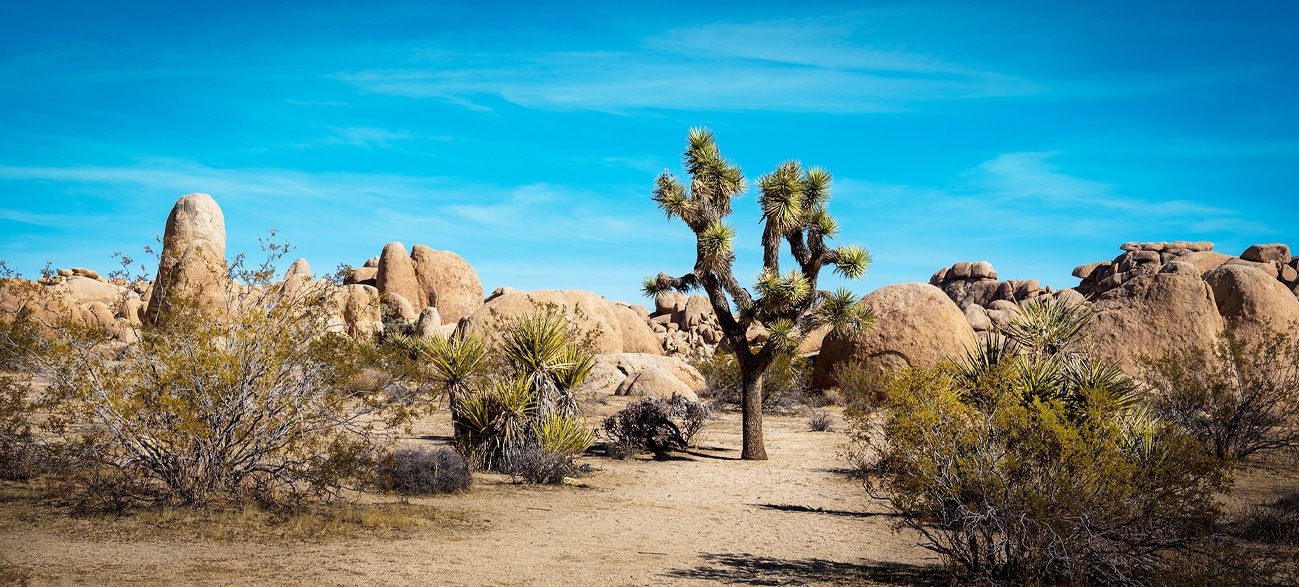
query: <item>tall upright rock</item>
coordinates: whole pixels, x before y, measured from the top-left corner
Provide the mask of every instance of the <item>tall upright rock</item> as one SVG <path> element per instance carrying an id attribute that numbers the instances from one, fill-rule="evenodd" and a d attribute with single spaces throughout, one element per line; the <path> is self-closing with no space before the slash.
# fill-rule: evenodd
<path id="1" fill-rule="evenodd" d="M 472 314 L 484 305 L 483 287 L 476 271 L 462 258 L 453 252 L 436 250 L 424 245 L 414 245 L 411 255 L 422 296 L 418 305 L 436 307 L 441 318 L 447 323 L 456 323 L 462 317 Z"/>
<path id="2" fill-rule="evenodd" d="M 379 258 L 376 279 L 377 290 L 381 293 L 394 293 L 400 296 L 421 310 L 429 304 L 421 289 L 415 270 L 415 264 L 401 242 L 391 242 L 385 245 Z"/>
<path id="3" fill-rule="evenodd" d="M 145 316 L 146 321 L 152 321 L 166 314 L 174 301 L 182 297 L 193 302 L 206 311 L 220 312 L 226 309 L 228 281 L 228 268 L 226 260 L 226 233 L 223 213 L 213 198 L 208 194 L 196 193 L 181 197 L 174 206 L 167 219 L 157 277 L 153 286 Z"/>

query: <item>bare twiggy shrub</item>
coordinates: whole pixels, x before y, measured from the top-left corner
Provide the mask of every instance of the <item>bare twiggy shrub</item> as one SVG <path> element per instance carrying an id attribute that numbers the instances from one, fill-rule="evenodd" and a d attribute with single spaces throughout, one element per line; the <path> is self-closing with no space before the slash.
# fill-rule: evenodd
<path id="1" fill-rule="evenodd" d="M 61 324 L 18 360 L 21 373 L 47 385 L 42 401 L 50 413 L 44 432 L 62 440 L 63 479 L 73 496 L 119 508 L 134 503 L 201 504 L 336 497 L 346 487 L 368 483 L 376 456 L 388 441 L 387 431 L 407 420 L 408 405 L 393 398 L 409 398 L 414 387 L 393 379 L 379 391 L 346 385 L 375 360 L 374 346 L 331 332 L 334 293 L 332 284 L 304 282 L 297 288 L 282 288 L 273 283 L 274 260 L 288 248 L 273 244 L 267 263 L 247 269 L 240 255 L 230 267 L 230 278 L 216 285 L 223 289 L 224 307 L 200 306 L 194 284 L 178 283 L 166 292 L 165 309 L 136 329 L 134 344 L 109 344 L 102 333 Z"/>
<path id="2" fill-rule="evenodd" d="M 812 410 L 808 420 L 808 430 L 814 432 L 833 432 L 833 414 L 826 410 L 820 409 Z"/>
<path id="3" fill-rule="evenodd" d="M 651 396 L 633 403 L 603 421 L 602 433 L 608 454 L 615 458 L 624 459 L 646 451 L 661 453 L 671 450 L 684 450 L 692 445 L 692 440 L 711 416 L 709 408 L 701 402 L 688 400 L 675 393 L 672 398 L 666 401 Z"/>
<path id="4" fill-rule="evenodd" d="M 1193 348 L 1174 351 L 1157 358 L 1143 357 L 1143 380 L 1151 391 L 1151 406 L 1159 416 L 1178 425 L 1202 443 L 1208 452 L 1220 458 L 1247 459 L 1253 454 L 1299 449 L 1299 336 L 1266 328 L 1253 340 L 1242 337 L 1237 327 L 1231 323 L 1212 348 Z"/>
<path id="5" fill-rule="evenodd" d="M 435 450 L 423 448 L 397 450 L 382 462 L 378 470 L 378 482 L 381 489 L 408 496 L 459 492 L 468 490 L 472 483 L 472 474 L 468 463 L 453 449 L 444 447 Z"/>

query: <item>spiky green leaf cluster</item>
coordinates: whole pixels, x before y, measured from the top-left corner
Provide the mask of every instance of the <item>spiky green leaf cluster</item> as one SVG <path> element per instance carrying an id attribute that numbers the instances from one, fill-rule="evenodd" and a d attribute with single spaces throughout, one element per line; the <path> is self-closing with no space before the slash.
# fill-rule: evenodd
<path id="1" fill-rule="evenodd" d="M 577 419 L 563 414 L 551 413 L 541 418 L 533 430 L 538 444 L 549 453 L 566 457 L 572 457 L 580 454 L 587 450 L 594 442 L 594 432 Z"/>
<path id="2" fill-rule="evenodd" d="M 719 267 L 730 262 L 732 258 L 733 243 L 736 232 L 734 228 L 717 219 L 709 224 L 705 230 L 697 236 L 701 255 L 705 263 L 710 267 Z"/>
<path id="3" fill-rule="evenodd" d="M 875 325 L 875 317 L 870 307 L 859 303 L 855 295 L 850 291 L 844 288 L 840 288 L 835 291 L 826 295 L 812 315 L 813 327 L 824 325 L 830 325 L 833 332 L 840 336 L 859 337 L 869 331 Z"/>
<path id="4" fill-rule="evenodd" d="M 758 278 L 756 288 L 760 296 L 760 304 L 769 311 L 779 311 L 793 306 L 807 299 L 812 292 L 810 283 L 806 275 L 801 272 L 794 270 L 782 275 L 766 269 Z"/>
<path id="5" fill-rule="evenodd" d="M 677 181 L 670 173 L 665 172 L 657 178 L 657 185 L 653 192 L 653 198 L 664 212 L 669 219 L 675 217 L 685 219 L 691 212 L 691 205 L 684 186 Z"/>
<path id="6" fill-rule="evenodd" d="M 802 342 L 803 334 L 795 323 L 789 319 L 779 318 L 765 325 L 767 332 L 769 344 L 773 345 L 782 352 L 794 352 Z"/>
<path id="7" fill-rule="evenodd" d="M 834 261 L 836 273 L 850 279 L 857 279 L 864 275 L 872 261 L 870 253 L 863 247 L 856 245 L 838 247 Z"/>
<path id="8" fill-rule="evenodd" d="M 683 158 L 685 168 L 695 179 L 697 183 L 717 192 L 707 196 L 725 200 L 744 191 L 745 185 L 743 174 L 739 167 L 731 164 L 725 157 L 721 156 L 712 132 L 706 128 L 696 127 L 689 131 L 688 146 Z"/>

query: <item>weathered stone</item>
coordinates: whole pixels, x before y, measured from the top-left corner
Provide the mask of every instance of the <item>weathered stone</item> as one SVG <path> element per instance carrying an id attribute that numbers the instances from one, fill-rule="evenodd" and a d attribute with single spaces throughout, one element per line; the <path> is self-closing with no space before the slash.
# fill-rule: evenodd
<path id="1" fill-rule="evenodd" d="M 1130 373 L 1135 373 L 1139 355 L 1160 356 L 1170 351 L 1200 346 L 1206 348 L 1213 343 L 1221 325 L 1212 290 L 1198 276 L 1167 273 L 1159 273 L 1135 278 L 1103 294 L 1091 305 L 1096 317 L 1085 331 L 1097 353 L 1102 357 L 1115 362 Z"/>
<path id="2" fill-rule="evenodd" d="M 1152 250 L 1142 250 L 1130 254 L 1130 257 L 1134 263 L 1138 264 L 1147 263 L 1159 263 L 1161 259 L 1160 253 Z"/>
<path id="3" fill-rule="evenodd" d="M 390 242 L 383 248 L 377 268 L 376 281 L 376 286 L 381 293 L 396 293 L 408 301 L 415 300 L 420 304 L 421 308 L 428 305 L 426 297 L 420 286 L 415 270 L 415 264 L 401 242 Z"/>
<path id="4" fill-rule="evenodd" d="M 1124 251 L 1137 251 L 1142 250 L 1142 243 L 1134 242 L 1127 242 L 1122 244 L 1119 248 Z"/>
<path id="5" fill-rule="evenodd" d="M 931 366 L 943 358 L 954 358 L 974 341 L 974 333 L 960 308 L 939 289 L 931 285 L 918 283 L 900 283 L 883 287 L 863 297 L 859 303 L 871 308 L 876 318 L 876 326 L 856 340 L 832 334 L 825 337 L 811 380 L 812 387 L 823 389 L 834 386 L 833 368 L 846 361 L 867 362 L 886 368 L 897 368 L 909 366 Z"/>
<path id="6" fill-rule="evenodd" d="M 1233 258 L 1232 257 L 1221 253 L 1209 250 L 1192 252 L 1178 257 L 1174 260 L 1193 264 L 1201 275 L 1220 266 Z"/>
<path id="7" fill-rule="evenodd" d="M 988 310 L 996 310 L 1015 313 L 1019 313 L 1019 307 L 1015 302 L 1004 300 L 997 300 L 990 303 L 987 307 Z"/>
<path id="8" fill-rule="evenodd" d="M 1189 275 L 1198 277 L 1201 273 L 1195 265 L 1191 263 L 1183 261 L 1171 261 L 1161 267 L 1159 273 Z"/>
<path id="9" fill-rule="evenodd" d="M 1001 282 L 987 280 L 972 283 L 969 287 L 970 297 L 975 304 L 986 305 L 997 298 L 998 292 L 1003 285 Z"/>
<path id="10" fill-rule="evenodd" d="M 392 292 L 381 293 L 380 304 L 389 311 L 390 315 L 400 318 L 407 321 L 413 321 L 419 318 L 420 313 L 416 311 L 408 300 L 399 294 Z"/>
<path id="11" fill-rule="evenodd" d="M 1150 242 L 1148 243 L 1141 243 L 1141 250 L 1151 252 L 1158 252 L 1162 251 L 1166 248 L 1168 243 L 1164 242 Z"/>
<path id="12" fill-rule="evenodd" d="M 484 303 L 488 303 L 495 299 L 504 295 L 516 293 L 521 293 L 522 290 L 506 286 L 502 286 L 495 289 L 484 301 Z"/>
<path id="13" fill-rule="evenodd" d="M 986 312 L 987 316 L 993 327 L 998 330 L 1005 330 L 1009 328 L 1012 320 L 1016 313 L 1004 310 L 994 309 L 988 309 Z"/>
<path id="14" fill-rule="evenodd" d="M 1251 261 L 1239 258 L 1231 258 L 1223 265 L 1232 265 L 1250 267 L 1262 272 L 1270 278 L 1276 280 L 1279 276 L 1279 272 L 1276 265 L 1270 262 L 1259 262 Z"/>
<path id="15" fill-rule="evenodd" d="M 684 310 L 688 301 L 688 297 L 684 294 L 680 292 L 670 290 L 658 293 L 655 298 L 655 314 L 658 315 L 675 313 Z"/>
<path id="16" fill-rule="evenodd" d="M 1292 265 L 1283 265 L 1279 267 L 1280 274 L 1278 279 L 1287 284 L 1294 283 L 1299 277 L 1299 270 L 1296 270 Z"/>
<path id="17" fill-rule="evenodd" d="M 1279 243 L 1271 244 L 1256 244 L 1251 246 L 1242 253 L 1239 258 L 1249 261 L 1260 262 L 1268 262 L 1277 261 L 1283 264 L 1291 262 L 1291 253 L 1288 245 Z"/>
<path id="18" fill-rule="evenodd" d="M 1041 290 L 1040 282 L 1034 279 L 1021 281 L 1016 287 L 1015 292 L 1015 300 L 1021 301 L 1033 296 Z"/>
<path id="19" fill-rule="evenodd" d="M 998 276 L 991 263 L 984 261 L 980 261 L 970 265 L 970 277 L 976 279 L 990 279 L 995 280 Z"/>
<path id="20" fill-rule="evenodd" d="M 664 371 L 685 385 L 693 393 L 703 391 L 706 387 L 705 378 L 693 367 L 680 358 L 660 355 L 633 353 L 616 353 L 596 356 L 591 372 L 574 391 L 581 393 L 590 393 L 606 395 L 613 395 L 624 382 L 643 371 L 654 369 Z"/>
<path id="21" fill-rule="evenodd" d="M 1273 277 L 1248 266 L 1236 264 L 1225 264 L 1205 274 L 1203 278 L 1213 292 L 1219 314 L 1226 320 L 1235 321 L 1240 328 L 1240 334 L 1248 338 L 1256 335 L 1266 323 L 1273 328 L 1288 332 L 1299 328 L 1299 302 L 1291 291 Z"/>
<path id="22" fill-rule="evenodd" d="M 713 312 L 711 304 L 708 298 L 700 295 L 693 295 L 688 298 L 685 308 L 683 310 L 682 327 L 687 330 L 694 329 L 705 323 L 707 319 Z"/>
<path id="23" fill-rule="evenodd" d="M 949 267 L 944 267 L 936 272 L 932 275 L 929 283 L 932 285 L 937 285 L 944 281 L 950 269 Z"/>
<path id="24" fill-rule="evenodd" d="M 72 274 L 76 276 L 80 276 L 94 280 L 97 280 L 101 277 L 99 273 L 91 269 L 80 267 L 75 267 L 71 269 Z"/>
<path id="25" fill-rule="evenodd" d="M 132 290 L 79 275 L 67 278 L 61 283 L 54 286 L 54 290 L 60 294 L 68 296 L 80 304 L 87 304 L 95 302 L 101 302 L 111 307 L 115 306 L 124 300 L 139 297 Z"/>
<path id="26" fill-rule="evenodd" d="M 297 258 L 290 266 L 286 272 L 285 277 L 286 282 L 293 277 L 303 278 L 309 281 L 312 279 L 312 273 L 307 259 L 303 258 Z"/>
<path id="27" fill-rule="evenodd" d="M 1081 279 L 1086 280 L 1090 279 L 1097 270 L 1112 265 L 1112 261 L 1101 261 L 1078 266 L 1073 270 L 1072 275 Z M 1097 277 L 1096 280 L 1098 280 L 1102 277 Z"/>
<path id="28" fill-rule="evenodd" d="M 377 277 L 378 271 L 377 267 L 360 267 L 352 270 L 345 278 L 344 283 L 348 285 L 355 284 L 363 284 L 373 286 L 377 288 Z"/>
<path id="29" fill-rule="evenodd" d="M 415 326 L 414 334 L 419 337 L 426 338 L 431 338 L 440 335 L 442 322 L 436 307 L 426 307 L 420 313 Z"/>
<path id="30" fill-rule="evenodd" d="M 1058 300 L 1070 306 L 1082 304 L 1086 304 L 1086 297 L 1074 289 L 1067 288 L 1053 293 L 1053 296 Z"/>
<path id="31" fill-rule="evenodd" d="M 191 299 L 206 311 L 218 313 L 226 309 L 228 283 L 228 266 L 225 258 L 226 238 L 223 213 L 215 201 L 207 194 L 196 193 L 181 197 L 173 207 L 167 219 L 157 275 L 146 312 L 147 320 L 166 312 L 167 299 L 178 295 Z"/>
<path id="32" fill-rule="evenodd" d="M 984 308 L 978 305 L 970 305 L 964 311 L 964 315 L 966 320 L 974 331 L 981 332 L 991 330 L 992 324 Z"/>
<path id="33" fill-rule="evenodd" d="M 383 327 L 380 305 L 380 295 L 378 289 L 367 285 L 353 284 L 344 286 L 333 291 L 334 315 L 331 319 L 328 327 L 330 331 L 340 332 L 358 340 L 364 340 L 382 331 Z"/>
<path id="34" fill-rule="evenodd" d="M 538 290 L 503 295 L 494 299 L 468 317 L 462 324 L 467 330 L 489 336 L 499 336 L 496 322 L 541 311 L 551 305 L 563 313 L 568 321 L 580 332 L 591 332 L 594 336 L 595 352 L 602 354 L 628 352 L 662 354 L 662 347 L 649 326 L 632 310 L 624 305 L 610 303 L 594 293 L 578 290 Z"/>
<path id="35" fill-rule="evenodd" d="M 380 256 L 375 256 L 368 259 L 363 265 L 363 267 L 368 268 L 373 268 L 377 269 L 380 260 Z"/>
<path id="36" fill-rule="evenodd" d="M 658 368 L 649 368 L 625 379 L 615 391 L 615 395 L 624 396 L 648 396 L 668 398 L 679 394 L 689 401 L 697 401 L 699 396 L 688 386 L 665 370 Z"/>
<path id="37" fill-rule="evenodd" d="M 56 272 L 57 276 L 62 277 L 70 277 L 74 275 L 72 269 L 58 269 Z"/>
<path id="38" fill-rule="evenodd" d="M 478 274 L 462 257 L 450 251 L 439 251 L 423 245 L 414 245 L 411 255 L 422 297 L 411 302 L 421 307 L 436 306 L 445 322 L 457 322 L 462 317 L 473 313 L 484 305 L 483 288 Z"/>
<path id="39" fill-rule="evenodd" d="M 949 279 L 966 279 L 971 277 L 971 270 L 972 264 L 968 262 L 958 262 L 953 265 L 950 270 L 948 276 Z"/>

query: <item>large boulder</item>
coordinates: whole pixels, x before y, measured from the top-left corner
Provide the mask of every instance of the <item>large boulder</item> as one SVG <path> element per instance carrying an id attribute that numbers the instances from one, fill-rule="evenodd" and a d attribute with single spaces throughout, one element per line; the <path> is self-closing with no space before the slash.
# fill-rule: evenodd
<path id="1" fill-rule="evenodd" d="M 497 297 L 469 316 L 461 324 L 468 331 L 490 336 L 499 336 L 498 331 L 503 321 L 552 308 L 563 313 L 567 320 L 581 333 L 590 333 L 593 339 L 594 351 L 598 354 L 621 353 L 625 352 L 659 354 L 663 352 L 658 340 L 646 322 L 629 305 L 607 301 L 594 293 L 578 290 L 535 290 L 537 291 L 510 293 Z"/>
<path id="2" fill-rule="evenodd" d="M 380 307 L 380 295 L 377 289 L 369 285 L 351 284 L 332 290 L 333 313 L 328 326 L 328 330 L 345 334 L 357 340 L 364 340 L 383 331 L 383 325 Z"/>
<path id="3" fill-rule="evenodd" d="M 887 369 L 903 368 L 911 366 L 929 367 L 942 359 L 955 358 L 974 343 L 975 335 L 962 310 L 937 287 L 920 283 L 902 283 L 885 286 L 864 296 L 859 303 L 871 308 L 876 318 L 875 328 L 855 340 L 834 334 L 825 337 L 811 380 L 812 387 L 823 389 L 835 386 L 833 367 L 848 361 L 871 363 Z"/>
<path id="4" fill-rule="evenodd" d="M 1233 258 L 1228 255 L 1214 251 L 1195 251 L 1178 256 L 1174 260 L 1191 264 L 1202 274 L 1217 268 Z"/>
<path id="5" fill-rule="evenodd" d="M 1221 327 L 1221 319 L 1214 301 L 1214 293 L 1199 276 L 1176 273 L 1155 273 L 1134 278 L 1101 295 L 1092 305 L 1095 318 L 1084 331 L 1094 351 L 1102 357 L 1115 362 L 1127 372 L 1135 372 L 1139 355 L 1160 356 L 1170 351 L 1198 346 L 1206 348 L 1213 343 Z"/>
<path id="6" fill-rule="evenodd" d="M 1276 329 L 1285 330 L 1299 329 L 1299 300 L 1285 285 L 1261 271 L 1252 267 L 1235 264 L 1226 264 L 1205 274 L 1204 280 L 1212 290 L 1219 314 L 1225 319 L 1237 322 L 1240 328 L 1240 334 L 1248 337 L 1257 333 L 1265 323 Z"/>
<path id="7" fill-rule="evenodd" d="M 653 396 L 665 398 L 670 398 L 674 395 L 679 395 L 690 401 L 698 401 L 698 396 L 690 387 L 667 371 L 659 368 L 649 368 L 629 377 L 615 390 L 615 395 L 624 396 Z"/>
<path id="8" fill-rule="evenodd" d="M 483 286 L 477 273 L 462 257 L 450 251 L 439 251 L 423 245 L 416 245 L 412 248 L 411 257 L 422 298 L 409 300 L 419 309 L 426 306 L 436 306 L 444 322 L 455 323 L 461 318 L 472 314 L 484 305 Z"/>
<path id="9" fill-rule="evenodd" d="M 1255 244 L 1246 249 L 1239 257 L 1245 260 L 1257 262 L 1276 262 L 1284 264 L 1291 262 L 1291 253 L 1288 245 L 1279 243 L 1272 244 Z"/>
<path id="10" fill-rule="evenodd" d="M 655 370 L 667 373 L 691 391 L 693 395 L 704 390 L 707 385 L 702 375 L 691 365 L 676 357 L 639 353 L 616 353 L 596 356 L 592 371 L 575 391 L 603 395 L 615 395 L 620 387 L 642 372 L 650 370 Z"/>
<path id="11" fill-rule="evenodd" d="M 226 257 L 226 237 L 223 213 L 213 198 L 206 194 L 197 193 L 184 196 L 177 201 L 167 219 L 159 265 L 146 314 L 149 320 L 166 313 L 170 297 L 180 295 L 193 300 L 199 307 L 212 312 L 220 312 L 225 309 L 229 284 Z"/>
<path id="12" fill-rule="evenodd" d="M 379 258 L 376 277 L 376 286 L 380 293 L 395 293 L 415 305 L 421 310 L 429 305 L 427 298 L 420 286 L 415 270 L 415 264 L 402 243 L 398 242 L 389 242 L 383 249 Z"/>
<path id="13" fill-rule="evenodd" d="M 96 302 L 101 302 L 112 308 L 129 299 L 139 299 L 138 295 L 129 288 L 122 287 L 115 284 L 77 275 L 63 279 L 64 281 L 53 288 L 59 294 L 68 296 L 80 304 L 88 304 Z"/>

